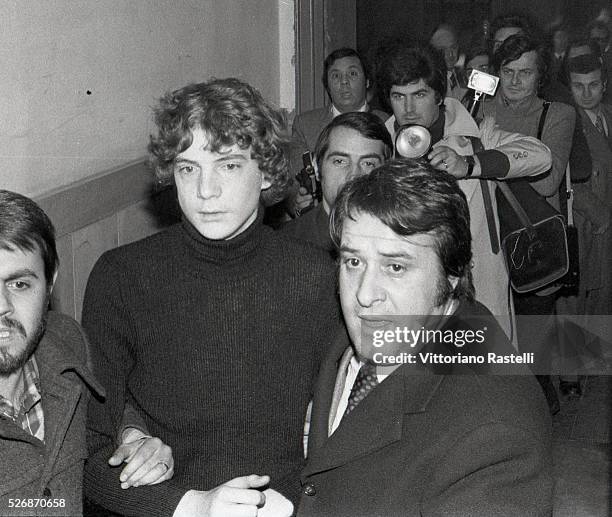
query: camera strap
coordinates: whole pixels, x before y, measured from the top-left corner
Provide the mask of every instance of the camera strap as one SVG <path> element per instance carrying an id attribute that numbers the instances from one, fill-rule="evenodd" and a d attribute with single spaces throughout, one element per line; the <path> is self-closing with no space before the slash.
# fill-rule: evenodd
<path id="1" fill-rule="evenodd" d="M 486 217 L 492 252 L 496 255 L 500 252 L 500 247 L 493 207 L 491 195 L 489 188 L 488 181 L 486 180 L 479 180 L 482 192 Z M 484 147 L 479 137 L 471 136 L 469 138 L 472 144 L 473 154 L 475 154 L 484 150 Z"/>

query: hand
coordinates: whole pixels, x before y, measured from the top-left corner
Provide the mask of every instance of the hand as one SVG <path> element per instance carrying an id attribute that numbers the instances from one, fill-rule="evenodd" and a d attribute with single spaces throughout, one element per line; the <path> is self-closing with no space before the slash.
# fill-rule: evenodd
<path id="1" fill-rule="evenodd" d="M 281 494 L 275 490 L 269 488 L 264 491 L 265 498 L 265 504 L 259 510 L 257 514 L 258 517 L 292 517 L 294 508 L 293 504 Z"/>
<path id="2" fill-rule="evenodd" d="M 432 149 L 428 156 L 431 164 L 436 169 L 446 172 L 459 179 L 466 177 L 468 169 L 468 164 L 464 157 L 457 154 L 451 147 L 440 145 Z"/>
<path id="3" fill-rule="evenodd" d="M 112 466 L 119 466 L 122 462 L 127 464 L 120 474 L 121 488 L 126 489 L 132 486 L 152 485 L 157 484 L 172 478 L 174 471 L 174 463 L 171 448 L 163 443 L 159 438 L 148 436 L 136 429 L 129 429 L 123 433 L 123 442 L 114 452 L 107 462 Z"/>
<path id="4" fill-rule="evenodd" d="M 312 204 L 317 204 L 313 197 L 311 193 L 308 192 L 306 188 L 300 187 L 296 196 L 294 200 L 294 209 L 295 213 L 299 216 L 300 212 L 305 209 Z"/>
<path id="5" fill-rule="evenodd" d="M 190 490 L 183 496 L 174 512 L 172 517 L 190 517 L 197 515 L 208 517 L 249 517 L 258 515 L 258 509 L 266 504 L 266 495 L 257 489 L 267 485 L 270 480 L 269 476 L 250 475 L 236 478 L 208 491 L 202 491 Z"/>

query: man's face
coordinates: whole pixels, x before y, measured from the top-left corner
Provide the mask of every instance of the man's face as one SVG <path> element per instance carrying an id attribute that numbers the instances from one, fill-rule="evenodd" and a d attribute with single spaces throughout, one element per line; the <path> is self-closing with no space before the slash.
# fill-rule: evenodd
<path id="1" fill-rule="evenodd" d="M 453 33 L 445 30 L 438 30 L 432 39 L 432 45 L 437 49 L 443 52 L 444 57 L 447 69 L 451 71 L 457 62 L 459 55 L 458 43 Z"/>
<path id="2" fill-rule="evenodd" d="M 408 237 L 399 236 L 378 219 L 370 215 L 357 213 L 355 219 L 346 218 L 343 225 L 340 253 L 339 287 L 342 310 L 350 337 L 360 357 L 364 359 L 371 359 L 372 350 L 362 340 L 362 332 L 367 335 L 378 329 L 388 327 L 392 316 L 417 317 L 413 320 L 417 325 L 426 323 L 426 317 L 444 314 L 448 295 L 442 295 L 448 279 L 443 275 L 440 260 L 435 250 L 433 236 L 426 234 L 418 234 Z"/>
<path id="3" fill-rule="evenodd" d="M 609 37 L 604 30 L 597 27 L 591 29 L 590 35 L 591 39 L 595 41 L 599 46 L 602 52 L 605 51 L 609 41 Z"/>
<path id="4" fill-rule="evenodd" d="M 470 61 L 466 63 L 465 67 L 466 75 L 469 78 L 471 74 L 474 70 L 482 71 L 488 73 L 489 71 L 489 55 L 485 54 L 474 56 Z"/>
<path id="5" fill-rule="evenodd" d="M 429 128 L 437 119 L 439 115 L 439 103 L 436 98 L 436 93 L 431 87 L 427 85 L 422 78 L 417 82 L 409 83 L 403 86 L 393 85 L 390 91 L 390 103 L 397 122 L 401 125 L 408 124 L 417 124 Z"/>
<path id="6" fill-rule="evenodd" d="M 570 73 L 570 84 L 573 97 L 577 105 L 583 109 L 594 110 L 598 108 L 600 104 L 605 91 L 606 85 L 601 76 L 601 70 L 595 70 L 586 74 Z"/>
<path id="7" fill-rule="evenodd" d="M 500 74 L 500 83 L 502 92 L 506 99 L 511 102 L 519 102 L 524 100 L 537 93 L 537 89 L 539 78 L 537 66 L 537 55 L 535 50 L 522 54 L 520 58 L 514 61 L 507 63 L 501 67 Z"/>
<path id="8" fill-rule="evenodd" d="M 24 251 L 15 248 L 10 250 L 0 249 L 0 376 L 6 376 L 18 372 L 34 351 L 44 332 L 48 301 L 48 292 L 43 259 L 38 249 L 32 252 Z"/>
<path id="9" fill-rule="evenodd" d="M 256 217 L 259 205 L 260 192 L 270 186 L 270 181 L 265 179 L 256 162 L 251 156 L 251 148 L 242 149 L 236 144 L 223 148 L 218 152 L 212 152 L 208 147 L 208 138 L 205 131 L 200 128 L 192 129 L 193 139 L 191 146 L 177 156 L 174 166 L 174 175 L 180 207 L 186 217 L 202 236 L 212 240 L 231 239 L 249 227 Z"/>
<path id="10" fill-rule="evenodd" d="M 361 62 L 356 56 L 350 56 L 338 59 L 332 63 L 328 70 L 328 86 L 331 99 L 335 107 L 342 113 L 347 112 L 356 111 L 363 106 L 366 100 L 367 82 Z"/>
<path id="11" fill-rule="evenodd" d="M 507 38 L 516 34 L 522 33 L 524 31 L 518 27 L 502 27 L 495 32 L 494 37 L 493 48 L 493 52 L 495 52 Z"/>
<path id="12" fill-rule="evenodd" d="M 340 126 L 333 129 L 330 134 L 328 148 L 321 161 L 320 172 L 323 195 L 323 204 L 325 211 L 329 214 L 339 191 L 347 181 L 355 177 L 366 174 L 384 162 L 384 145 L 382 141 L 365 138 L 360 132 L 354 129 Z"/>

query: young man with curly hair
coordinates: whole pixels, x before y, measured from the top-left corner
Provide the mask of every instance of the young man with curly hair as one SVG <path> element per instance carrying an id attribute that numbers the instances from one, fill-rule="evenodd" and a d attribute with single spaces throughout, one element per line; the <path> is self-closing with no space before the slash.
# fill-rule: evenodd
<path id="1" fill-rule="evenodd" d="M 291 507 L 285 497 L 296 502 L 299 489 L 299 473 L 304 460 L 302 436 L 304 417 L 321 357 L 339 321 L 333 264 L 326 255 L 263 227 L 261 202 L 270 203 L 281 198 L 288 183 L 285 120 L 250 86 L 236 79 L 216 80 L 190 85 L 164 96 L 156 111 L 157 135 L 151 137 L 150 154 L 158 180 L 175 182 L 183 221 L 154 236 L 103 254 L 91 274 L 85 296 L 83 322 L 92 342 L 96 371 L 107 390 L 107 403 L 93 405 L 90 412 L 90 458 L 86 471 L 87 496 L 111 511 L 132 515 L 231 515 L 264 514 L 278 503 Z M 121 492 L 113 481 L 118 474 L 104 464 L 121 424 L 120 415 L 126 401 L 137 410 L 149 432 L 159 437 L 174 450 L 175 478 L 159 485 Z"/>

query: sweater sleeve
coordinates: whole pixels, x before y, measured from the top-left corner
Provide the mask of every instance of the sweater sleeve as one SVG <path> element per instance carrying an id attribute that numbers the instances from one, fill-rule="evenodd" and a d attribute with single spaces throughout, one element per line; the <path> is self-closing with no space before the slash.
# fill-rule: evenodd
<path id="1" fill-rule="evenodd" d="M 134 363 L 133 346 L 137 331 L 131 325 L 129 314 L 123 302 L 122 287 L 129 284 L 121 277 L 125 272 L 123 267 L 113 263 L 109 255 L 103 255 L 95 266 L 89 279 L 85 295 L 83 311 L 83 325 L 90 339 L 94 373 L 106 389 L 106 399 L 104 403 L 93 398 L 90 402 L 88 415 L 87 434 L 89 456 L 85 466 L 84 487 L 86 497 L 107 509 L 121 514 L 139 516 L 171 516 L 187 489 L 170 480 L 153 486 L 133 487 L 126 490 L 121 489 L 119 475 L 123 467 L 110 467 L 107 461 L 117 446 L 116 438 L 122 421 L 126 397 L 126 389 L 129 373 Z"/>
<path id="2" fill-rule="evenodd" d="M 536 138 L 503 130 L 497 125 L 492 117 L 486 117 L 483 121 L 480 128 L 482 143 L 487 150 L 477 154 L 482 168 L 481 176 L 486 178 L 507 179 L 528 176 L 534 176 L 544 173 L 550 169 L 552 162 L 551 150 L 543 143 Z M 499 166 L 500 158 L 495 159 L 500 153 L 506 157 L 503 168 Z"/>

